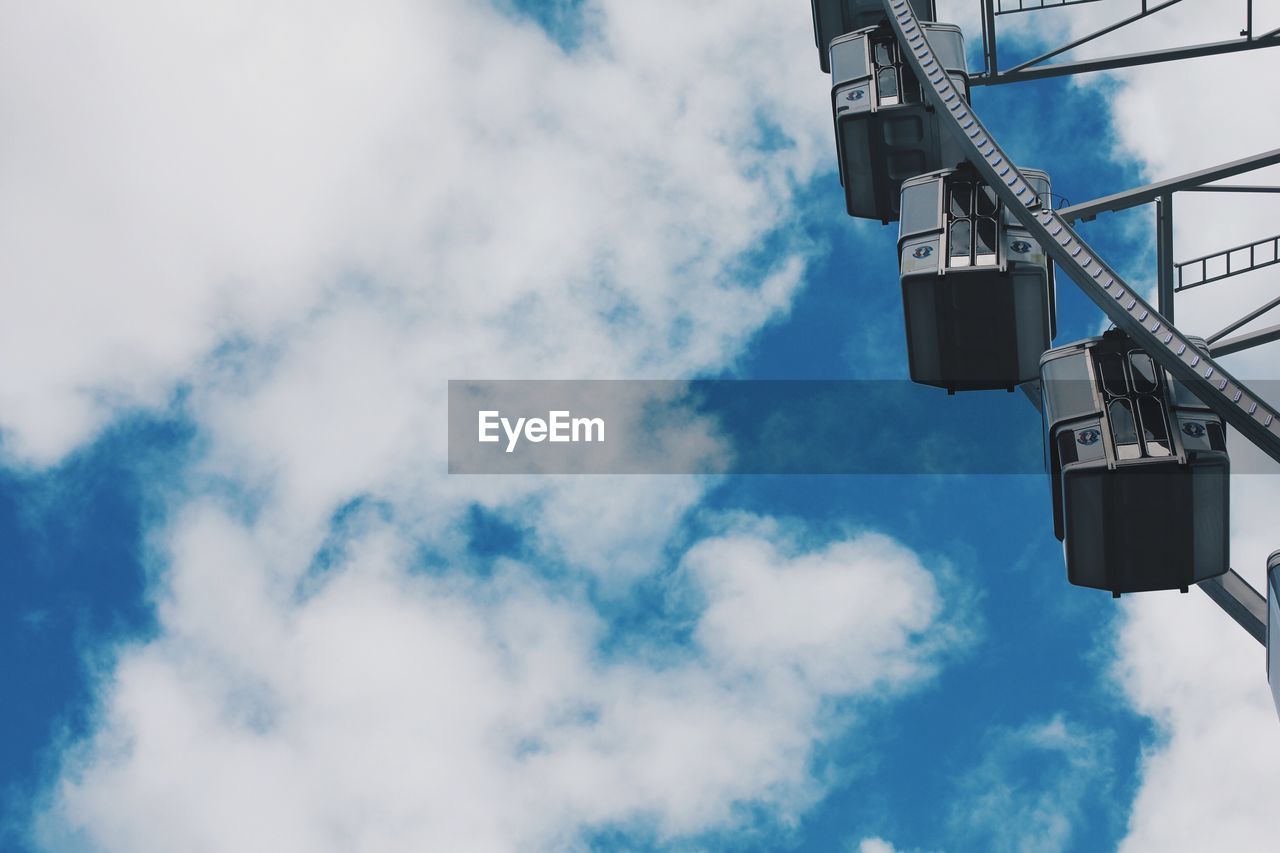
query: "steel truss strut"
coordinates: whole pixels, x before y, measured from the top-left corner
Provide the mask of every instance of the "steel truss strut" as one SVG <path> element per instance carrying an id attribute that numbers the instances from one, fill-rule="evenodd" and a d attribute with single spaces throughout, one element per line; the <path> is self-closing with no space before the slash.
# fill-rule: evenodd
<path id="1" fill-rule="evenodd" d="M 1059 215 L 1068 222 L 1094 219 L 1099 213 L 1120 211 L 1140 205 L 1179 191 L 1250 191 L 1254 189 L 1230 186 L 1204 186 L 1212 182 L 1280 163 L 1280 147 L 1248 157 L 1156 182 L 1086 202 L 1066 207 L 1058 211 Z M 1262 191 L 1272 191 L 1267 187 Z"/>
<path id="2" fill-rule="evenodd" d="M 1046 60 L 1071 50 L 1132 23 L 1140 20 L 1181 2 L 1183 0 L 1166 0 L 1157 6 L 1148 8 L 1144 2 L 1143 8 L 1139 13 L 1102 28 L 1030 60 L 1025 61 L 1003 73 L 1014 74 L 1040 64 Z"/>
<path id="3" fill-rule="evenodd" d="M 1040 64 L 1046 60 L 1151 15 L 1181 0 L 1169 0 L 1156 6 L 1148 6 L 1148 0 L 1142 0 L 1140 12 L 1006 71 L 1000 71 L 996 62 L 997 46 L 995 19 L 997 15 L 1077 4 L 1088 0 L 1068 0 L 1064 2 L 1044 2 L 1034 6 L 1035 0 L 1028 0 L 1026 7 L 1015 9 L 994 8 L 997 0 L 981 0 L 983 27 L 984 55 L 987 67 L 985 73 L 973 75 L 970 80 L 970 86 L 994 85 L 1129 67 L 1271 47 L 1280 45 L 1280 29 L 1254 36 L 1252 0 L 1246 0 L 1245 25 L 1237 39 L 1047 65 Z"/>
<path id="4" fill-rule="evenodd" d="M 1245 315 L 1245 316 L 1206 338 L 1206 343 L 1212 345 L 1226 335 L 1238 329 L 1280 305 L 1280 297 L 1278 297 Z"/>
<path id="5" fill-rule="evenodd" d="M 1255 590 L 1251 585 L 1231 568 L 1225 574 L 1202 582 L 1198 585 L 1216 604 L 1236 621 L 1244 630 L 1265 647 L 1267 643 L 1267 607 L 1266 598 Z"/>
<path id="6" fill-rule="evenodd" d="M 1173 259 L 1173 193 L 1169 192 L 1159 197 L 1156 202 L 1157 222 L 1157 306 L 1160 313 L 1172 324 L 1175 319 L 1174 308 L 1175 286 L 1175 263 Z"/>
<path id="7" fill-rule="evenodd" d="M 1210 186 L 1186 187 L 1181 191 L 1194 192 L 1234 192 L 1257 193 L 1280 193 L 1280 186 L 1240 185 L 1212 185 Z"/>
<path id="8" fill-rule="evenodd" d="M 1215 356 L 1227 355 L 1246 350 L 1264 344 L 1280 340 L 1280 325 L 1275 325 L 1215 343 L 1210 345 L 1211 353 Z"/>
<path id="9" fill-rule="evenodd" d="M 1280 415 L 1210 358 L 1205 356 L 1101 259 L 1073 230 L 1066 217 L 1050 209 L 1034 210 L 1026 205 L 1036 203 L 1036 193 L 971 110 L 944 73 L 907 0 L 882 0 L 905 56 L 920 84 L 925 99 L 933 106 L 944 129 L 968 149 L 968 159 L 1020 223 L 1069 277 L 1124 331 L 1177 379 L 1187 383 L 1199 399 L 1272 458 L 1280 462 Z M 1235 602 L 1249 610 L 1249 596 L 1243 592 Z"/>
<path id="10" fill-rule="evenodd" d="M 1280 187 L 1241 185 L 1216 185 L 1212 182 L 1280 163 L 1280 148 L 1160 181 L 1060 209 L 1058 214 L 1068 221 L 1094 219 L 1099 213 L 1120 211 L 1153 201 L 1157 203 L 1157 289 L 1159 314 L 1172 322 L 1175 293 L 1256 269 L 1280 263 L 1280 235 L 1227 249 L 1180 263 L 1173 262 L 1173 196 L 1175 192 L 1193 191 L 1208 192 L 1280 192 Z M 1277 340 L 1269 328 L 1218 343 L 1220 339 L 1277 306 L 1277 302 L 1270 302 L 1208 338 L 1213 356 L 1230 354 Z M 1223 257 L 1224 273 L 1209 275 L 1209 262 Z M 1189 280 L 1184 271 L 1198 268 L 1201 278 Z M 1248 259 L 1240 259 L 1240 267 L 1233 262 L 1233 255 L 1248 252 Z"/>
<path id="11" fill-rule="evenodd" d="M 994 0 L 995 6 L 994 15 L 1005 15 L 1023 12 L 1037 11 L 1042 9 L 1076 5 L 1093 2 L 1098 0 Z"/>

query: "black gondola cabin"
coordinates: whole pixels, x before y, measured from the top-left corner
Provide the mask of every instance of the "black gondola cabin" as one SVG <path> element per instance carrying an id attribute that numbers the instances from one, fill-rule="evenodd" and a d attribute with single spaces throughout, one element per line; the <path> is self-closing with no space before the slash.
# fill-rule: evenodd
<path id="1" fill-rule="evenodd" d="M 1055 535 L 1063 542 L 1069 582 L 1120 593 L 1182 588 L 1224 573 L 1228 567 L 1229 467 L 1223 421 L 1122 332 L 1115 331 L 1046 352 L 1041 367 L 1047 462 L 1051 477 Z"/>
<path id="2" fill-rule="evenodd" d="M 906 179 L 961 162 L 965 149 L 942 130 L 937 115 L 923 102 L 921 88 L 904 59 L 892 29 L 888 24 L 852 32 L 832 40 L 829 53 L 832 76 L 832 106 L 841 181 L 845 191 L 846 209 L 851 216 L 876 219 L 886 223 L 898 219 L 900 185 Z M 921 23 L 942 69 L 967 102 L 969 90 L 961 29 L 951 24 Z"/>
<path id="3" fill-rule="evenodd" d="M 1052 266 L 1042 249 L 971 167 L 942 169 L 903 182 L 898 253 L 911 380 L 953 391 L 1009 388 L 1038 378 L 1041 358 L 1055 334 L 1055 292 Z M 1033 205 L 1051 206 L 1048 175 L 1031 168 L 1021 171 L 1038 196 Z"/>

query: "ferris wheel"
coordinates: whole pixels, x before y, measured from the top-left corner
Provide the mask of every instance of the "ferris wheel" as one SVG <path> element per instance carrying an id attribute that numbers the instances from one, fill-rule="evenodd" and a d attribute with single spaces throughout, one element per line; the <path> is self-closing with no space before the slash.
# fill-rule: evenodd
<path id="1" fill-rule="evenodd" d="M 1276 187 L 1214 185 L 1215 181 L 1280 163 L 1280 148 L 1077 205 L 1056 204 L 1049 173 L 1015 164 L 970 106 L 973 88 L 1279 46 L 1280 30 L 1254 33 L 1252 0 L 1246 0 L 1240 39 L 1047 65 L 1048 60 L 1177 3 L 1142 4 L 1140 12 L 1006 70 L 998 68 L 997 17 L 1094 0 L 981 0 L 984 69 L 973 74 L 967 66 L 962 31 L 937 19 L 934 0 L 810 0 L 821 68 L 831 74 L 831 100 L 840 178 L 849 215 L 899 223 L 898 260 L 911 379 L 953 393 L 1018 388 L 1042 411 L 1054 533 L 1063 544 L 1069 582 L 1120 594 L 1198 587 L 1268 650 L 1268 677 L 1280 711 L 1280 550 L 1268 560 L 1266 598 L 1230 567 L 1228 427 L 1280 463 L 1280 413 L 1218 363 L 1219 357 L 1280 340 L 1280 325 L 1230 336 L 1280 304 L 1277 297 L 1207 338 L 1187 336 L 1174 325 L 1174 296 L 1180 291 L 1280 262 L 1280 236 L 1177 263 L 1173 259 L 1173 195 L 1180 190 L 1280 192 Z M 1157 305 L 1151 305 L 1075 231 L 1071 223 L 1147 203 L 1157 206 Z M 1110 318 L 1113 328 L 1101 336 L 1054 346 L 1057 329 L 1055 268 L 1083 291 Z"/>

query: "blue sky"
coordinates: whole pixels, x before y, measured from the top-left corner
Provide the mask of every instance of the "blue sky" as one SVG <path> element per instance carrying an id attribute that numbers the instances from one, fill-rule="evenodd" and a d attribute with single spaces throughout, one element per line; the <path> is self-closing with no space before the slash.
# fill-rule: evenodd
<path id="1" fill-rule="evenodd" d="M 798 515 L 829 526 L 849 521 L 883 530 L 922 551 L 937 554 L 952 563 L 955 584 L 972 594 L 977 638 L 931 685 L 881 711 L 872 724 L 885 747 L 872 770 L 832 793 L 802 827 L 800 849 L 830 849 L 832 840 L 856 831 L 889 838 L 905 849 L 992 849 L 993 835 L 1010 829 L 990 826 L 965 836 L 950 822 L 966 794 L 966 785 L 1004 732 L 1062 714 L 1099 742 L 1106 755 L 1084 784 L 1068 850 L 1097 850 L 1114 846 L 1124 834 L 1127 805 L 1136 788 L 1139 752 L 1154 736 L 1151 725 L 1116 700 L 1102 673 L 1108 653 L 1102 641 L 1116 612 L 1109 597 L 1070 587 L 1064 578 L 1060 544 L 1053 538 L 1043 477 L 880 477 L 870 488 L 857 477 L 742 478 L 724 486 L 712 498 L 716 505 Z M 901 327 L 901 299 L 893 269 L 895 226 L 883 226 L 869 241 L 850 236 L 838 186 L 828 173 L 812 186 L 815 223 L 827 226 L 815 236 L 833 248 L 817 266 L 786 321 L 764 330 L 746 354 L 742 375 L 784 378 L 877 375 L 886 356 L 905 374 L 906 356 Z M 1106 114 L 1098 94 L 1051 81 L 979 91 L 974 102 L 993 132 L 1028 165 L 1045 164 L 1055 179 L 1055 190 L 1076 199 L 1095 197 L 1139 182 L 1133 165 L 1110 159 L 1109 128 L 1096 124 L 1088 133 L 1097 143 L 1081 151 L 1065 121 Z M 1060 769 L 1053 751 L 1029 749 L 1000 769 L 1024 798 L 1052 789 Z M 1067 281 L 1059 284 L 1060 342 L 1086 336 L 1097 328 L 1098 314 Z M 1096 237 L 1098 247 L 1129 270 L 1140 270 L 1150 250 L 1145 240 L 1109 240 L 1104 232 Z M 883 261 L 882 288 L 850 287 L 848 271 Z M 1007 114 L 1014 111 L 1038 128 L 1034 141 Z M 858 340 L 874 340 L 874 352 L 859 352 Z M 876 365 L 863 374 L 861 363 Z"/>
<path id="2" fill-rule="evenodd" d="M 8 593 L 0 602 L 0 672 L 9 688 L 0 709 L 0 788 L 5 802 L 4 850 L 78 842 L 88 849 L 127 849 L 147 811 L 125 798 L 112 818 L 112 760 L 97 740 L 117 713 L 145 733 L 146 715 L 115 704 L 118 654 L 140 666 L 161 659 L 179 673 L 186 655 L 235 672 L 239 652 L 222 657 L 193 601 L 219 595 L 176 568 L 227 542 L 233 586 L 273 560 L 310 567 L 281 581 L 300 601 L 312 593 L 338 613 L 348 565 L 383 547 L 403 561 L 402 591 L 437 582 L 480 619 L 529 586 L 548 623 L 577 608 L 565 636 L 588 636 L 593 672 L 680 672 L 705 666 L 699 648 L 720 648 L 707 627 L 719 584 L 689 556 L 705 543 L 756 535 L 738 519 L 771 519 L 819 551 L 869 532 L 890 537 L 918 559 L 942 603 L 904 647 L 912 675 L 882 674 L 884 689 L 813 687 L 814 709 L 787 723 L 807 733 L 795 791 L 790 770 L 741 796 L 723 794 L 694 819 L 658 798 L 528 836 L 612 848 L 839 850 L 879 837 L 901 850 L 1110 850 L 1124 839 L 1143 778 L 1143 755 L 1162 749 L 1170 733 L 1136 708 L 1113 677 L 1122 610 L 1104 593 L 1070 587 L 1052 529 L 1047 480 L 1040 476 L 736 477 L 634 499 L 638 540 L 655 524 L 655 543 L 634 542 L 580 499 L 525 483 L 511 496 L 478 494 L 450 508 L 440 470 L 409 459 L 428 473 L 401 478 L 397 438 L 327 478 L 307 479 L 348 447 L 342 435 L 298 439 L 301 473 L 291 471 L 289 422 L 280 427 L 281 444 L 254 445 L 275 412 L 292 411 L 304 427 L 331 410 L 272 389 L 277 372 L 308 375 L 321 348 L 346 365 L 345 338 L 296 331 L 337 316 L 363 292 L 339 273 L 309 302 L 247 324 L 245 350 L 209 348 L 159 383 L 159 392 L 110 406 L 110 418 L 54 454 L 19 455 L 21 423 L 0 434 L 10 465 L 0 469 L 0 535 Z M 907 371 L 892 226 L 853 223 L 844 213 L 830 138 L 821 136 L 816 171 L 794 168 L 784 216 L 771 220 L 767 200 L 743 205 L 753 239 L 726 238 L 725 267 L 757 283 L 795 254 L 809 264 L 771 319 L 743 314 L 746 333 L 718 359 L 648 355 L 619 365 L 661 366 L 673 380 L 693 375 L 767 379 L 901 377 Z M 1144 164 L 1119 156 L 1105 88 L 1046 81 L 977 91 L 973 102 L 991 130 L 1021 163 L 1050 171 L 1056 191 L 1078 202 L 1142 182 Z M 1138 282 L 1152 276 L 1151 212 L 1145 209 L 1086 225 L 1084 233 L 1110 262 Z M 572 3 L 515 3 L 572 57 L 592 39 Z M 1067 281 L 1059 281 L 1059 344 L 1097 332 L 1100 315 Z M 827 86 L 806 39 L 786 45 L 812 67 L 806 83 L 822 98 Z M 381 361 L 349 355 L 356 386 L 379 384 Z M 56 785 L 70 778 L 87 793 L 71 807 L 57 807 Z M 206 512 L 231 518 L 221 540 L 190 519 Z M 572 350 L 543 367 L 563 377 L 586 357 Z M 448 364 L 449 375 L 496 368 L 474 355 Z M 776 142 L 800 159 L 803 140 L 765 142 L 755 153 L 767 158 Z M 444 395 L 444 378 L 428 372 L 419 393 Z M 283 622 L 302 634 L 308 611 L 301 603 Z M 745 310 L 746 300 L 704 310 L 713 316 Z M 691 254 L 694 279 L 701 264 L 715 249 Z"/>
<path id="3" fill-rule="evenodd" d="M 84 732 L 89 662 L 84 655 L 120 639 L 144 637 L 153 627 L 145 586 L 146 528 L 157 519 L 152 475 L 180 465 L 189 434 L 178 424 L 140 422 L 121 425 L 53 470 L 36 473 L 6 469 L 0 501 L 9 593 L 5 598 L 4 673 L 13 690 L 5 706 L 4 774 L 6 791 L 14 796 L 29 792 L 46 752 L 66 727 L 72 732 Z"/>

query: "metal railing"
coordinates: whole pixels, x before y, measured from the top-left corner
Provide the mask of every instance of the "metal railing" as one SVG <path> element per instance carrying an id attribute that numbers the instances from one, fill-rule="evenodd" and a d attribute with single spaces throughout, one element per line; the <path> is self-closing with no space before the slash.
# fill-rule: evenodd
<path id="1" fill-rule="evenodd" d="M 1194 258 L 1175 264 L 1176 276 L 1175 290 L 1179 291 L 1213 282 L 1275 264 L 1280 262 L 1280 235 L 1271 237 Z"/>

